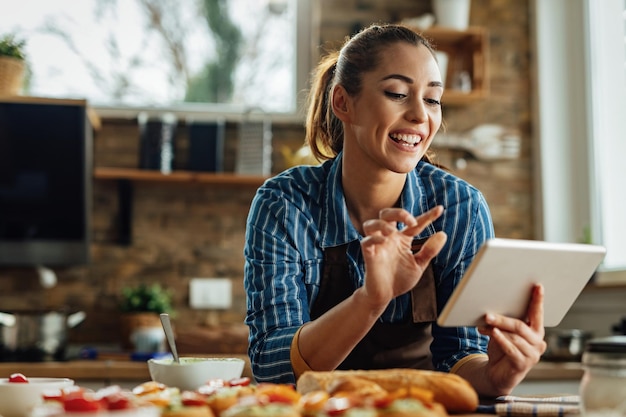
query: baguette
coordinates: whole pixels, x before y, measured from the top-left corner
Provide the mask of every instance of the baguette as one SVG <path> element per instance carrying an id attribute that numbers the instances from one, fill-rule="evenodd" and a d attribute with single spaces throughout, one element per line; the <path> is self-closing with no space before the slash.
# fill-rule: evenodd
<path id="1" fill-rule="evenodd" d="M 317 390 L 327 391 L 332 388 L 333 383 L 337 378 L 348 377 L 356 377 L 374 382 L 387 391 L 393 391 L 403 387 L 413 386 L 433 391 L 435 401 L 443 405 L 448 412 L 459 413 L 474 412 L 479 404 L 478 394 L 468 381 L 457 375 L 441 372 L 401 368 L 403 369 L 369 370 L 340 370 L 323 372 L 307 371 L 302 374 L 297 381 L 297 391 L 302 394 Z"/>

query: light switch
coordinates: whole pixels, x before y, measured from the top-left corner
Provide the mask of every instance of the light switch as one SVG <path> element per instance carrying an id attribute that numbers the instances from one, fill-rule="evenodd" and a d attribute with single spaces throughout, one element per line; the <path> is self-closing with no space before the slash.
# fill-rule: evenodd
<path id="1" fill-rule="evenodd" d="M 192 278 L 190 281 L 190 307 L 196 309 L 229 309 L 232 305 L 232 283 L 230 279 L 226 278 Z"/>

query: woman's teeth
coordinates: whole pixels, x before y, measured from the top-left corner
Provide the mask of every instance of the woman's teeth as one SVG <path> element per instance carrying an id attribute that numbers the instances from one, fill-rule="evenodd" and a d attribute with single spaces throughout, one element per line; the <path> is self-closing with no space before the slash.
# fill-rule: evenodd
<path id="1" fill-rule="evenodd" d="M 421 136 L 417 135 L 401 134 L 390 134 L 390 136 L 394 141 L 399 142 L 403 142 L 408 145 L 413 146 L 418 145 L 421 141 Z"/>

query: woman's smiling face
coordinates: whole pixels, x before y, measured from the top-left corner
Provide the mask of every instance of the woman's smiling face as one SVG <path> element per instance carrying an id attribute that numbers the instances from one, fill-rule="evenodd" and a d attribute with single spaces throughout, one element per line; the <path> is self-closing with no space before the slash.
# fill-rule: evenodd
<path id="1" fill-rule="evenodd" d="M 378 66 L 372 71 L 362 74 L 361 92 L 351 98 L 341 87 L 335 89 L 335 93 L 340 95 L 339 102 L 344 99 L 346 112 L 340 117 L 344 122 L 345 129 L 344 148 L 344 157 L 399 173 L 406 173 L 413 169 L 426 152 L 442 122 L 441 98 L 443 93 L 442 78 L 437 62 L 429 49 L 422 45 L 416 46 L 401 41 L 389 46 L 380 53 Z"/>

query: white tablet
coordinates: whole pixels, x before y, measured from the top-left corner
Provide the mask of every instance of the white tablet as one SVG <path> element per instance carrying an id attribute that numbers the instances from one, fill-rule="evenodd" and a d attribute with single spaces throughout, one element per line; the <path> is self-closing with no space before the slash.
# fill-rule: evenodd
<path id="1" fill-rule="evenodd" d="M 533 285 L 540 282 L 544 287 L 544 327 L 553 327 L 558 325 L 590 279 L 605 256 L 606 250 L 603 246 L 568 243 L 552 243 L 540 241 L 494 238 L 485 242 L 451 296 L 437 320 L 439 326 L 479 326 L 484 324 L 484 314 L 493 313 L 525 319 Z"/>

